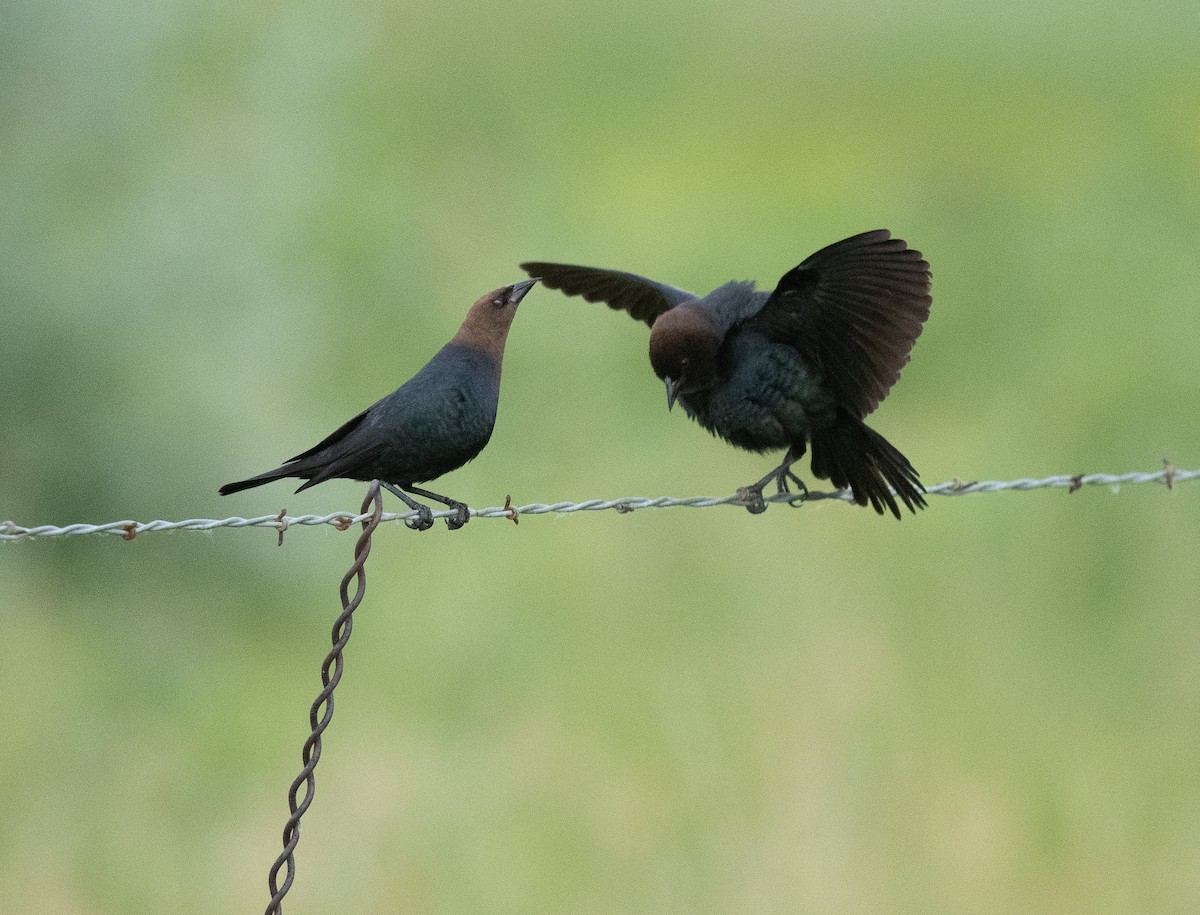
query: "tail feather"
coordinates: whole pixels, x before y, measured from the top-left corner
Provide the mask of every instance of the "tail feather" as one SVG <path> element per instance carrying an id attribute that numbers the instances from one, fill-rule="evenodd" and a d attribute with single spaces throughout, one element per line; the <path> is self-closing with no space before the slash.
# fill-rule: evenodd
<path id="1" fill-rule="evenodd" d="M 307 481 L 297 489 L 297 493 L 329 479 L 338 478 L 369 480 L 378 476 L 379 466 L 372 463 L 385 448 L 384 443 L 379 442 L 367 447 L 347 447 L 344 438 L 337 438 L 344 430 L 361 421 L 360 415 L 325 441 L 334 443 L 319 450 L 314 448 L 286 462 L 282 466 L 247 479 L 222 486 L 218 492 L 222 495 L 227 495 L 285 478 L 292 477 Z"/>
<path id="2" fill-rule="evenodd" d="M 881 435 L 871 429 L 859 419 L 842 411 L 831 426 L 812 434 L 812 471 L 816 477 L 829 480 L 838 488 L 851 488 L 855 503 L 865 506 L 869 504 L 881 515 L 888 509 L 898 520 L 901 516 L 896 496 L 912 513 L 926 506 L 918 474 L 906 458 Z"/>
<path id="3" fill-rule="evenodd" d="M 228 495 L 269 483 L 284 478 L 295 475 L 296 467 L 285 465 L 247 479 L 226 484 L 220 487 L 219 495 Z"/>

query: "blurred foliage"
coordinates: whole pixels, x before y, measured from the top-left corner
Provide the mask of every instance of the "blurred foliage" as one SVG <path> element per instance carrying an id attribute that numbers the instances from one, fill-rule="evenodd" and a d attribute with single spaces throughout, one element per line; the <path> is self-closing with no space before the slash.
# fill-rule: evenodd
<path id="1" fill-rule="evenodd" d="M 934 312 L 903 379 L 872 421 L 932 481 L 1197 465 L 1200 258 L 1200 6 L 1184 3 L 676 3 L 76 3 L 16 1 L 0 10 L 0 516 L 28 524 L 354 509 L 363 488 L 338 481 L 295 497 L 282 485 L 220 500 L 218 484 L 275 465 L 402 381 L 448 338 L 477 294 L 520 277 L 519 260 L 558 259 L 625 268 L 698 290 L 732 278 L 774 279 L 822 244 L 885 225 L 926 253 L 935 275 Z M 540 518 L 415 535 L 392 526 L 378 534 L 288 912 L 1185 912 L 1200 909 L 1200 643 L 1197 491 L 1142 489 L 941 499 L 903 524 L 828 502 L 754 518 L 730 509 Z M 22 544 L 0 548 L 6 711 L 0 770 L 0 909 L 15 912 L 228 912 L 261 905 L 351 544 L 348 533 L 230 531 Z M 665 406 L 646 359 L 646 329 L 603 308 L 536 289 L 523 305 L 508 347 L 500 421 L 490 449 L 439 487 L 476 505 L 631 495 L 721 494 L 762 475 L 768 462 L 720 444 Z"/>

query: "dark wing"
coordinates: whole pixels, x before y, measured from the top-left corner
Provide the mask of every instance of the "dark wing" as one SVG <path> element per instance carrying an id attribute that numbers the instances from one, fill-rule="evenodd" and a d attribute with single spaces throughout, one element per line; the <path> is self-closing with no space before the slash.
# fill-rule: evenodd
<path id="1" fill-rule="evenodd" d="M 845 239 L 816 252 L 783 277 L 758 314 L 746 323 L 773 339 L 791 345 L 820 366 L 842 405 L 860 418 L 872 412 L 897 380 L 930 311 L 930 267 L 921 254 L 885 230 L 877 230 Z"/>
<path id="2" fill-rule="evenodd" d="M 309 458 L 342 441 L 352 432 L 361 425 L 368 415 L 369 410 L 365 410 L 346 422 L 331 434 L 309 449 L 289 459 L 285 463 L 289 464 Z"/>
<path id="3" fill-rule="evenodd" d="M 539 277 L 544 286 L 561 290 L 569 296 L 579 295 L 591 302 L 603 301 L 614 309 L 626 311 L 634 318 L 652 326 L 658 316 L 677 305 L 699 298 L 695 294 L 630 273 L 608 269 L 540 262 L 526 262 L 519 266 L 532 277 Z"/>
<path id="4" fill-rule="evenodd" d="M 284 466 L 290 475 L 307 477 L 307 481 L 296 490 L 299 492 L 332 478 L 348 476 L 383 450 L 383 443 L 363 438 L 352 438 L 350 434 L 360 427 L 370 413 L 368 409 L 353 417 L 316 445 L 288 460 Z"/>

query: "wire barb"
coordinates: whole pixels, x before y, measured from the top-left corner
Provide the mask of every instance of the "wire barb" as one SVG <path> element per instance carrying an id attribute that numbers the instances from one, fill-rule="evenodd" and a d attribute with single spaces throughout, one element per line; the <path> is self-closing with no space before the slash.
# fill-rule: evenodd
<path id="1" fill-rule="evenodd" d="M 365 563 L 371 549 L 371 537 L 383 518 L 383 505 L 379 481 L 372 481 L 358 515 L 364 528 L 356 543 L 354 561 L 340 584 L 340 597 L 343 609 L 332 628 L 332 647 L 321 667 L 322 689 L 310 709 L 311 733 L 303 745 L 302 756 L 303 768 L 290 787 L 288 798 L 290 815 L 283 830 L 283 850 L 270 869 L 268 883 L 272 895 L 265 915 L 279 915 L 283 898 L 292 886 L 295 874 L 294 852 L 300 838 L 300 820 L 311 804 L 315 791 L 315 769 L 320 757 L 322 735 L 331 721 L 334 707 L 333 693 L 341 679 L 344 665 L 343 653 L 352 632 L 352 614 L 362 602 L 366 586 Z M 281 544 L 288 520 L 275 515 Z M 356 578 L 358 583 L 353 598 L 349 597 L 349 586 Z M 280 869 L 287 869 L 281 886 L 278 882 Z M 370 514 L 365 513 L 373 502 L 375 506 Z M 303 786 L 304 798 L 297 798 Z"/>
<path id="2" fill-rule="evenodd" d="M 142 533 L 165 531 L 209 531 L 220 528 L 268 527 L 281 533 L 292 526 L 330 525 L 341 531 L 370 519 L 371 514 L 339 512 L 333 514 L 289 516 L 283 513 L 252 518 L 200 519 L 140 522 L 126 520 L 97 525 L 74 524 L 63 527 L 48 525 L 25 527 L 10 521 L 0 522 L 0 541 L 17 541 L 90 534 L 117 534 L 130 541 Z M 949 496 L 1065 487 L 1070 493 L 1087 486 L 1116 486 L 1159 482 L 1172 489 L 1178 484 L 1200 478 L 1200 470 L 1180 470 L 1166 462 L 1161 471 L 1118 474 L 1057 475 L 1039 479 L 964 482 L 956 478 L 927 488 L 926 495 Z M 535 503 L 519 507 L 511 504 L 470 511 L 471 518 L 510 519 L 524 515 L 612 510 L 624 514 L 640 509 L 676 507 L 707 508 L 725 505 L 744 506 L 735 493 L 724 497 L 628 497 L 612 500 L 593 499 L 581 502 Z M 804 502 L 827 500 L 853 501 L 849 491 L 810 491 Z M 385 522 L 411 520 L 417 517 L 417 512 L 384 513 L 381 520 Z M 796 495 L 783 493 L 764 498 L 764 503 L 790 502 Z M 432 518 L 457 516 L 457 510 L 433 511 Z"/>

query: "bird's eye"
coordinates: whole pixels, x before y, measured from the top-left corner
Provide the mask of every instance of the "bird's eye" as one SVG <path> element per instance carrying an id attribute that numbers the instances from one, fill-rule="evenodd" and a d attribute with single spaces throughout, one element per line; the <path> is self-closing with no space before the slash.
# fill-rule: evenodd
<path id="1" fill-rule="evenodd" d="M 492 303 L 495 307 L 500 308 L 507 304 L 507 299 L 504 297 L 497 297 L 492 300 Z"/>

